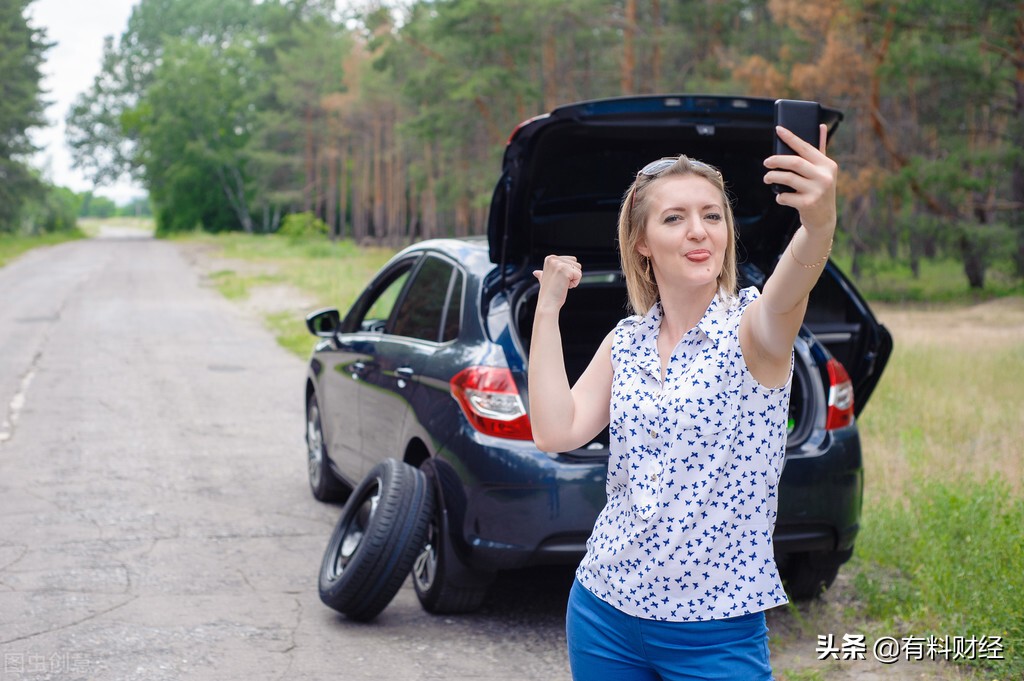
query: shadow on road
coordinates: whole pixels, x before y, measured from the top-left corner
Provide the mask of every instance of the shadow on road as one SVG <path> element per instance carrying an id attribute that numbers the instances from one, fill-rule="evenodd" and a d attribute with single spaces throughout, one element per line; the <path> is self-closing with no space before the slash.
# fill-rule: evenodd
<path id="1" fill-rule="evenodd" d="M 539 619 L 554 619 L 563 623 L 570 589 L 573 582 L 575 570 L 574 566 L 544 566 L 500 573 L 489 591 L 483 606 L 477 616 L 512 621 L 521 619 L 535 622 Z"/>

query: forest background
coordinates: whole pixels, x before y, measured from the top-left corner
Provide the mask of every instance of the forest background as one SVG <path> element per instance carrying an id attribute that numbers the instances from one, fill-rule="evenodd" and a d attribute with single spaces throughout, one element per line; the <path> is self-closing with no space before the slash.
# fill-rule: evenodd
<path id="1" fill-rule="evenodd" d="M 139 0 L 122 35 L 106 39 L 102 72 L 67 114 L 68 139 L 76 165 L 99 184 L 131 176 L 147 187 L 159 232 L 206 231 L 276 232 L 288 214 L 312 214 L 332 237 L 394 247 L 428 236 L 481 234 L 504 143 L 517 123 L 565 103 L 600 97 L 661 92 L 713 93 L 815 99 L 842 110 L 846 117 L 830 151 L 841 163 L 841 252 L 855 278 L 874 255 L 903 263 L 916 277 L 924 260 L 953 259 L 960 264 L 971 288 L 982 289 L 993 276 L 1017 289 L 1024 274 L 1024 3 L 1005 0 L 618 0 L 413 0 L 364 2 L 344 11 L 326 0 Z M 18 208 L 40 183 L 22 168 L 0 197 L 0 231 L 58 229 L 69 221 L 58 217 L 92 198 L 53 188 L 27 214 Z M 28 28 L 0 35 L 4 44 L 29 48 L 2 51 L 21 87 L 26 113 L 17 124 L 39 124 L 40 106 L 32 107 L 31 73 L 45 53 L 45 36 Z M 1 154 L 9 166 L 27 151 L 25 138 Z M 10 26 L 27 0 L 4 0 Z"/>

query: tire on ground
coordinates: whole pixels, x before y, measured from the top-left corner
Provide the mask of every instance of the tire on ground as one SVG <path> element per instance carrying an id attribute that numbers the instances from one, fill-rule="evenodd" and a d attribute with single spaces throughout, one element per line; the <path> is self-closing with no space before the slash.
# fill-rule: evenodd
<path id="1" fill-rule="evenodd" d="M 312 394 L 309 398 L 307 405 L 307 420 L 306 433 L 308 478 L 312 494 L 317 500 L 327 502 L 344 500 L 350 488 L 332 472 L 327 457 L 327 450 L 323 435 L 322 418 L 316 395 Z"/>
<path id="2" fill-rule="evenodd" d="M 446 500 L 456 498 L 461 490 L 461 484 L 457 477 L 443 465 L 435 466 L 433 460 L 423 464 L 423 470 L 435 488 L 435 503 L 426 541 L 412 568 L 414 588 L 422 607 L 428 612 L 435 614 L 449 614 L 473 612 L 481 606 L 495 577 L 494 573 L 472 569 L 462 561 L 452 544 Z"/>
<path id="3" fill-rule="evenodd" d="M 321 564 L 319 583 L 320 598 L 327 605 L 354 620 L 367 621 L 378 615 L 396 595 L 424 544 L 434 505 L 433 489 L 422 472 L 394 459 L 387 459 L 373 468 L 352 493 L 331 536 Z"/>
<path id="4" fill-rule="evenodd" d="M 840 566 L 852 556 L 853 548 L 842 551 L 824 551 L 796 553 L 788 556 L 780 567 L 781 576 L 788 595 L 794 601 L 806 601 L 820 597 L 833 583 L 837 576 Z"/>

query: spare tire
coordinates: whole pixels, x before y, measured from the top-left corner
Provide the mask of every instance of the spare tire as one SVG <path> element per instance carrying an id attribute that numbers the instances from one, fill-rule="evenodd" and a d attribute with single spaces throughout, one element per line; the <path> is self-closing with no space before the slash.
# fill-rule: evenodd
<path id="1" fill-rule="evenodd" d="M 422 472 L 394 459 L 387 459 L 372 469 L 351 494 L 330 539 L 322 561 L 319 579 L 320 598 L 327 605 L 354 620 L 367 621 L 378 615 L 396 595 L 426 541 L 427 529 L 434 511 L 433 489 Z"/>

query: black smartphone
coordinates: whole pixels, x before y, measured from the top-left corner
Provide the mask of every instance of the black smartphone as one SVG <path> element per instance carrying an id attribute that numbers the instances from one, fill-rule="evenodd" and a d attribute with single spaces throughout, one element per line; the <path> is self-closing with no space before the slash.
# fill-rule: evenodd
<path id="1" fill-rule="evenodd" d="M 819 127 L 821 115 L 821 108 L 819 102 L 795 100 L 779 99 L 774 102 L 774 121 L 776 125 L 781 125 L 812 145 L 818 148 L 819 140 Z M 796 155 L 795 151 L 782 141 L 774 131 L 774 155 Z M 788 186 L 775 184 L 772 188 L 776 193 L 795 191 Z"/>

